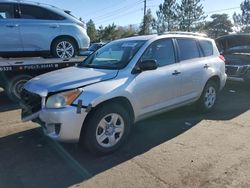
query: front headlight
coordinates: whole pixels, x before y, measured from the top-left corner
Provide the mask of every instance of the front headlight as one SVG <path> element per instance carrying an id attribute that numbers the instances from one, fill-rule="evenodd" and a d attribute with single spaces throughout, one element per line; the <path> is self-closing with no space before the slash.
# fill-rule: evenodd
<path id="1" fill-rule="evenodd" d="M 47 99 L 46 106 L 46 108 L 63 108 L 67 106 L 68 105 L 72 104 L 73 101 L 79 96 L 82 91 L 83 90 L 78 89 L 74 89 L 76 90 L 73 90 L 56 94 L 51 96 Z"/>

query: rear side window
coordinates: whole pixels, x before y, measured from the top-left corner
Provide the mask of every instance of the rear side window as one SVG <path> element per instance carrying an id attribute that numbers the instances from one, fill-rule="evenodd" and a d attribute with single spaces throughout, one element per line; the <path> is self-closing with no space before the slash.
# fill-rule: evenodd
<path id="1" fill-rule="evenodd" d="M 213 55 L 213 46 L 211 42 L 209 41 L 204 40 L 200 40 L 199 42 L 202 49 L 203 53 L 205 57 Z"/>
<path id="2" fill-rule="evenodd" d="M 179 50 L 179 57 L 181 61 L 184 60 L 186 60 L 200 57 L 200 53 L 197 45 L 196 40 L 192 39 L 177 39 Z"/>
<path id="3" fill-rule="evenodd" d="M 149 46 L 142 57 L 142 60 L 152 60 L 152 59 L 157 61 L 157 63 L 160 67 L 163 66 L 175 63 L 175 55 L 172 40 L 170 39 L 166 39 L 164 40 L 160 40 L 153 43 Z"/>
<path id="4" fill-rule="evenodd" d="M 61 20 L 65 19 L 64 17 L 53 12 L 44 8 L 36 6 L 30 5 L 20 5 L 20 12 L 21 10 L 20 18 L 25 19 L 32 19 L 49 20 Z"/>
<path id="5" fill-rule="evenodd" d="M 14 18 L 14 5 L 6 4 L 0 4 L 0 19 L 9 19 Z"/>

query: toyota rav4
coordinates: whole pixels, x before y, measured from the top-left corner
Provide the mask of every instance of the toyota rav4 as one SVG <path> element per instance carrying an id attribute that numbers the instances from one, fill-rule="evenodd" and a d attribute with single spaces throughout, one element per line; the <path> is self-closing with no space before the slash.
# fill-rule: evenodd
<path id="1" fill-rule="evenodd" d="M 46 135 L 58 141 L 75 142 L 82 141 L 91 152 L 104 154 L 117 150 L 128 137 L 132 126 L 136 122 L 147 117 L 173 109 L 178 107 L 196 102 L 203 112 L 211 111 L 215 104 L 218 92 L 224 87 L 226 81 L 225 66 L 223 59 L 220 55 L 213 40 L 199 35 L 187 33 L 170 33 L 162 35 L 139 36 L 117 40 L 109 43 L 92 54 L 76 67 L 72 67 L 45 74 L 34 78 L 26 83 L 22 92 L 22 117 L 23 121 L 31 120 L 40 124 L 43 128 Z"/>

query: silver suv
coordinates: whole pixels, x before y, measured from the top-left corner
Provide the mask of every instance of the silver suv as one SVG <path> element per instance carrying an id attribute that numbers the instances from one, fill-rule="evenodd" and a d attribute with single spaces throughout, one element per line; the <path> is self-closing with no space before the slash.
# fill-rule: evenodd
<path id="1" fill-rule="evenodd" d="M 0 0 L 0 56 L 27 55 L 52 55 L 55 57 L 66 58 L 70 58 L 87 49 L 88 49 L 90 41 L 85 28 L 85 24 L 71 15 L 68 11 L 64 11 L 58 8 L 48 5 L 37 3 L 18 1 L 8 1 Z"/>
<path id="2" fill-rule="evenodd" d="M 113 41 L 96 51 L 76 67 L 68 68 L 38 76 L 27 82 L 22 93 L 22 121 L 32 120 L 39 123 L 44 129 L 45 134 L 56 140 L 70 142 L 77 142 L 80 137 L 89 150 L 95 153 L 108 153 L 117 149 L 127 139 L 133 124 L 142 119 L 165 111 L 196 102 L 200 109 L 205 112 L 213 109 L 218 93 L 224 86 L 226 81 L 225 65 L 213 40 L 209 38 L 184 34 L 168 34 L 164 35 L 158 35 L 140 36 Z"/>

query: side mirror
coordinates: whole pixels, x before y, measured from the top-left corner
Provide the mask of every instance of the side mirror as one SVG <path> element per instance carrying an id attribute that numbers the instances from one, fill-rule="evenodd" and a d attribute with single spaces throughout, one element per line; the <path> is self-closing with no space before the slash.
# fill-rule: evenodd
<path id="1" fill-rule="evenodd" d="M 139 69 L 140 67 L 141 71 L 153 70 L 157 69 L 158 65 L 157 67 L 157 63 L 156 60 L 146 60 L 142 61 L 139 65 Z"/>
<path id="2" fill-rule="evenodd" d="M 141 61 L 133 70 L 132 73 L 134 74 L 139 73 L 145 71 L 158 69 L 156 68 L 158 67 L 157 64 L 156 60 L 145 60 Z"/>

